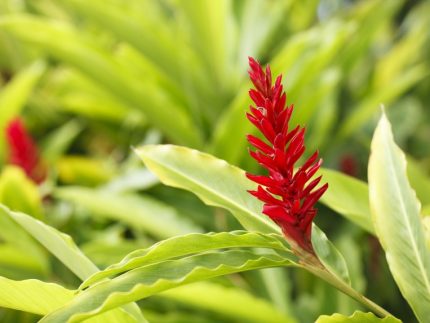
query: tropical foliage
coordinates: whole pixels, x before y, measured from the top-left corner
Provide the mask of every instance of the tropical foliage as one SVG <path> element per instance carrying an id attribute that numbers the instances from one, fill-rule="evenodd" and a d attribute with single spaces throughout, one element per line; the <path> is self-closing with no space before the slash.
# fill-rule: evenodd
<path id="1" fill-rule="evenodd" d="M 162 0 L 158 1 L 80 0 L 0 0 L 0 322 L 208 322 L 427 322 L 430 312 L 430 132 L 429 93 L 430 5 L 428 1 L 374 0 L 358 1 Z M 317 149 L 324 162 L 317 173 L 329 187 L 315 207 L 319 212 L 304 239 L 305 253 L 300 252 L 290 235 L 263 213 L 263 203 L 248 193 L 258 186 L 244 174 L 266 174 L 249 156 L 246 135 L 259 136 L 245 115 L 252 103 L 247 91 L 252 87 L 248 74 L 248 56 L 270 66 L 274 76 L 282 74 L 288 104 L 296 104 L 289 123 L 307 128 L 299 147 L 307 146 L 297 166 L 303 165 Z"/>

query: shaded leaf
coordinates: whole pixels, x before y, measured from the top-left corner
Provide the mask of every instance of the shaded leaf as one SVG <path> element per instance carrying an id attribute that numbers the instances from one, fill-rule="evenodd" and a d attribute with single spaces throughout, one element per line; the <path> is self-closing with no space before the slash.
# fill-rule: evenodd
<path id="1" fill-rule="evenodd" d="M 59 198 L 70 201 L 79 206 L 87 208 L 90 212 L 96 216 L 104 217 L 120 221 L 129 225 L 134 228 L 148 233 L 160 239 L 168 238 L 172 236 L 186 234 L 192 232 L 202 232 L 202 229 L 192 223 L 186 217 L 181 217 L 175 209 L 151 197 L 131 193 L 123 194 L 117 194 L 99 190 L 80 187 L 69 187 L 57 189 L 54 193 Z"/>
<path id="2" fill-rule="evenodd" d="M 11 82 L 1 89 L 0 96 L 0 161 L 4 160 L 5 148 L 5 140 L 3 135 L 8 122 L 18 115 L 19 115 L 35 86 L 45 70 L 45 65 L 42 61 L 37 61 L 16 75 Z"/>
<path id="3" fill-rule="evenodd" d="M 320 201 L 327 206 L 345 217 L 370 233 L 374 232 L 370 214 L 368 187 L 366 183 L 357 179 L 333 170 L 325 169 L 321 169 L 320 172 L 323 176 L 323 180 L 329 183 L 329 188 L 321 198 Z"/>
<path id="4" fill-rule="evenodd" d="M 206 282 L 200 282 L 178 287 L 161 293 L 158 295 L 164 298 L 171 299 L 184 304 L 212 311 L 231 318 L 244 322 L 268 322 L 276 323 L 297 322 L 294 318 L 287 316 L 279 311 L 271 304 L 263 299 L 258 298 L 253 296 L 249 293 L 237 288 L 225 287 L 217 284 Z"/>

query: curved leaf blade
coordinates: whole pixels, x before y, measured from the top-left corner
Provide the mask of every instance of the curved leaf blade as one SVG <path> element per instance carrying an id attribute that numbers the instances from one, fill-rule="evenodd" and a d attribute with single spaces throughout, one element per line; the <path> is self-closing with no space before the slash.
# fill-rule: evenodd
<path id="1" fill-rule="evenodd" d="M 3 293 L 0 293 L 0 307 L 8 308 L 40 315 L 46 315 L 58 309 L 66 304 L 73 299 L 75 291 L 67 289 L 59 285 L 53 283 L 49 283 L 33 279 L 20 281 L 11 280 L 0 276 L 0 289 Z M 140 322 L 144 323 L 147 321 L 142 317 L 139 319 L 131 317 L 127 312 L 120 310 L 113 310 L 101 314 L 88 320 L 89 323 L 119 322 L 130 323 Z"/>
<path id="2" fill-rule="evenodd" d="M 150 145 L 138 148 L 136 152 L 142 159 L 148 168 L 156 174 L 164 184 L 188 190 L 194 193 L 207 204 L 228 209 L 247 230 L 268 233 L 280 233 L 280 228 L 266 216 L 262 215 L 262 203 L 247 193 L 247 190 L 255 189 L 255 184 L 246 178 L 244 171 L 210 155 L 184 147 L 169 145 Z M 319 234 L 315 238 L 326 252 L 320 254 L 325 262 L 337 270 L 331 272 L 344 273 L 339 279 L 343 280 L 347 271 L 346 267 L 342 268 L 345 263 L 342 257 L 326 239 L 321 239 Z"/>
<path id="3" fill-rule="evenodd" d="M 218 249 L 235 248 L 266 248 L 278 250 L 286 253 L 292 261 L 295 257 L 288 248 L 288 246 L 283 237 L 275 234 L 265 234 L 243 231 L 234 231 L 232 232 L 210 233 L 206 234 L 192 233 L 187 235 L 175 237 L 161 241 L 146 249 L 135 250 L 124 258 L 121 262 L 110 266 L 104 270 L 95 274 L 89 278 L 82 284 L 80 288 L 85 288 L 105 278 L 111 277 L 142 266 L 189 255 Z"/>
<path id="4" fill-rule="evenodd" d="M 246 229 L 266 233 L 281 233 L 278 226 L 265 216 L 261 214 L 262 204 L 256 198 L 250 198 L 247 190 L 254 189 L 254 183 L 248 180 L 242 170 L 210 155 L 184 147 L 169 145 L 148 145 L 135 150 L 148 167 L 152 171 L 167 185 L 188 190 L 194 193 L 207 204 L 228 209 Z"/>
<path id="5" fill-rule="evenodd" d="M 420 216 L 420 205 L 415 194 L 408 181 L 406 173 L 406 161 L 405 156 L 398 146 L 394 142 L 390 124 L 385 115 L 383 114 L 375 131 L 371 147 L 371 156 L 369 162 L 369 188 L 371 212 L 377 234 L 386 253 L 387 260 L 392 274 L 402 293 L 414 311 L 420 321 L 426 322 L 430 316 L 430 253 L 426 246 L 424 230 Z"/>
<path id="6" fill-rule="evenodd" d="M 137 268 L 108 281 L 101 282 L 80 293 L 67 305 L 43 318 L 40 322 L 78 322 L 108 310 L 130 302 L 145 298 L 160 292 L 179 286 L 224 275 L 250 270 L 273 267 L 291 265 L 290 259 L 273 254 L 260 254 L 250 251 L 238 251 L 228 251 L 202 254 L 176 260 L 170 260 Z"/>
<path id="7" fill-rule="evenodd" d="M 57 309 L 69 301 L 73 298 L 74 292 L 63 287 L 52 283 L 48 283 L 33 279 L 20 281 L 11 280 L 0 276 L 0 307 L 10 308 L 18 310 L 37 314 L 41 315 L 45 315 Z"/>
<path id="8" fill-rule="evenodd" d="M 0 207 L 0 212 L 6 214 L 37 240 L 53 254 L 73 272 L 80 278 L 83 280 L 98 271 L 98 269 L 80 250 L 73 241 L 71 237 L 58 231 L 52 227 L 23 213 L 15 212 L 9 210 L 1 204 Z"/>
<path id="9" fill-rule="evenodd" d="M 35 219 L 30 216 L 23 213 L 13 212 L 8 209 L 4 206 L 0 204 L 0 213 L 9 218 L 19 225 L 39 242 L 55 256 L 66 266 L 82 280 L 99 271 L 99 270 L 82 252 L 75 243 L 71 237 L 40 221 Z M 105 316 L 120 322 L 145 322 L 145 319 L 136 304 L 126 304 L 120 309 L 113 311 Z"/>

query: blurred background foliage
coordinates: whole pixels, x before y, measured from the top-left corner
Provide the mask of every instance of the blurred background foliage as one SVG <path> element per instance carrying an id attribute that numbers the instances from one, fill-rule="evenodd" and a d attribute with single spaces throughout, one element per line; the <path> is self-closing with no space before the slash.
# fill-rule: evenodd
<path id="1" fill-rule="evenodd" d="M 270 63 L 274 73 L 283 73 L 289 102 L 296 105 L 292 122 L 306 125 L 308 154 L 318 148 L 326 166 L 365 180 L 370 141 L 382 103 L 386 107 L 398 143 L 410 156 L 416 180 L 424 187 L 430 187 L 430 115 L 428 103 L 430 99 L 430 1 L 283 0 L 279 1 L 245 0 L 160 0 L 156 1 L 128 0 L 0 0 L 0 166 L 0 201 L 14 209 L 26 212 L 71 235 L 86 254 L 101 268 L 118 261 L 130 251 L 172 236 L 186 233 L 230 230 L 240 227 L 225 211 L 207 207 L 191 194 L 160 185 L 132 152 L 131 147 L 151 143 L 174 143 L 205 151 L 247 170 L 257 168 L 248 156 L 245 135 L 254 130 L 244 116 L 250 102 L 248 98 L 247 57 L 253 56 L 263 63 Z M 144 314 L 152 322 L 226 322 L 269 321 L 312 322 L 318 315 L 336 312 L 351 314 L 359 305 L 305 272 L 285 269 L 252 272 L 179 288 L 141 302 Z M 356 288 L 407 322 L 412 322 L 410 311 L 390 276 L 383 253 L 376 239 L 321 205 L 317 220 L 345 256 Z M 76 288 L 80 281 L 19 228 L 0 219 L 0 275 L 14 279 L 38 278 Z M 8 123 L 17 116 L 21 117 L 38 143 L 49 172 L 49 179 L 39 187 L 26 178 L 21 169 L 7 165 L 8 148 L 3 134 Z M 34 322 L 38 317 L 10 310 L 0 310 L 0 322 Z M 430 194 L 421 196 L 424 208 L 430 214 Z M 259 313 L 249 318 L 249 312 L 255 305 Z"/>

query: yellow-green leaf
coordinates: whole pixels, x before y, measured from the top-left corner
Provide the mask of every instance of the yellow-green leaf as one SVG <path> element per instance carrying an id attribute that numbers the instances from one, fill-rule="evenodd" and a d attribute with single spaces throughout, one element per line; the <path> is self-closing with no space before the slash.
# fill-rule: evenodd
<path id="1" fill-rule="evenodd" d="M 372 217 L 377 235 L 384 249 L 391 272 L 403 295 L 412 308 L 418 319 L 422 322 L 427 322 L 430 315 L 430 252 L 427 248 L 424 230 L 420 215 L 420 206 L 415 193 L 409 184 L 406 172 L 406 161 L 405 156 L 398 146 L 394 142 L 390 124 L 384 114 L 380 120 L 373 137 L 368 171 L 370 202 Z"/>

